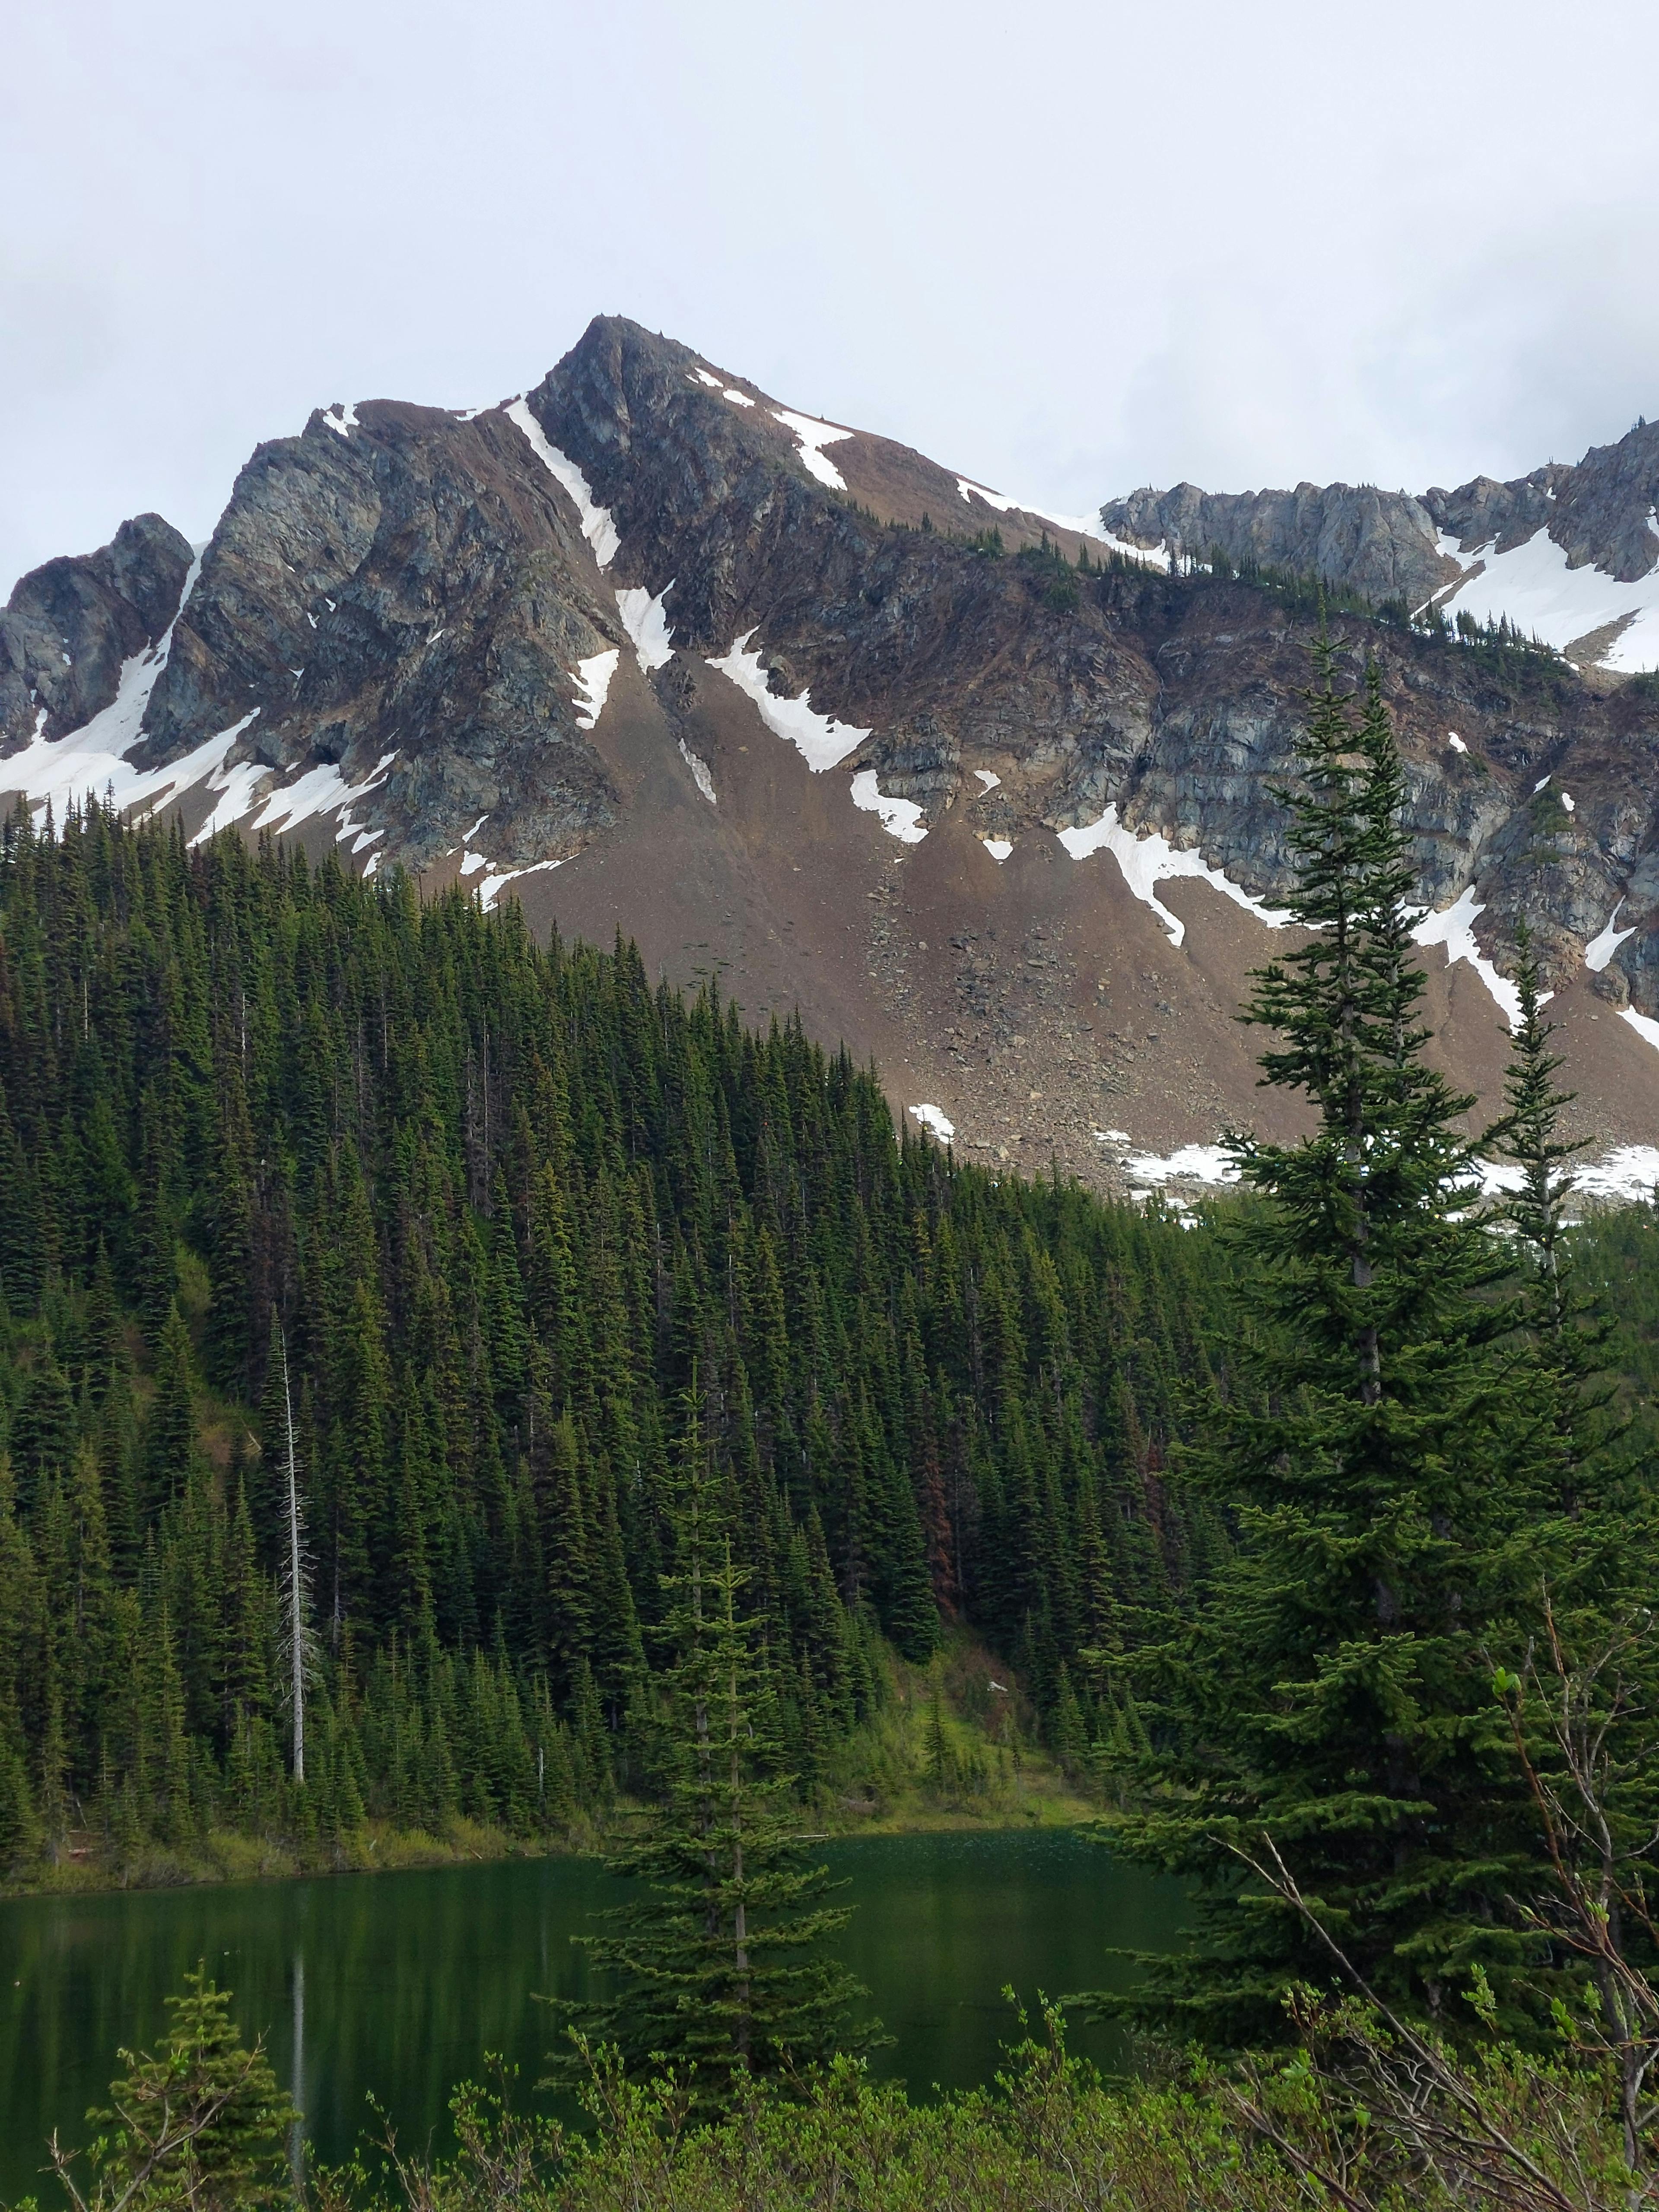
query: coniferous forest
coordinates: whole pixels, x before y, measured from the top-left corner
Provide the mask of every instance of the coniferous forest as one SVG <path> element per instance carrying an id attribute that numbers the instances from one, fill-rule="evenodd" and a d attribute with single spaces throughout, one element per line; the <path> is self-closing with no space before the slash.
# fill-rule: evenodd
<path id="1" fill-rule="evenodd" d="M 1652 1600 L 1659 1218 L 1652 1204 L 1576 1226 L 1545 971 L 1524 926 L 1511 947 L 1519 1005 L 1502 1112 L 1483 1128 L 1428 1054 L 1400 759 L 1375 672 L 1356 695 L 1322 646 L 1298 789 L 1286 794 L 1297 931 L 1252 982 L 1263 1078 L 1307 1102 L 1311 1128 L 1291 1146 L 1231 1138 L 1242 1191 L 1201 1223 L 969 1168 L 896 1130 L 877 1078 L 786 1028 L 652 985 L 635 950 L 538 945 L 518 917 L 284 852 L 84 812 L 6 826 L 0 864 L 0 1856 L 15 1869 L 74 1848 L 117 1867 L 216 1834 L 279 1837 L 342 1861 L 363 1829 L 596 1838 L 621 1804 L 630 1895 L 586 1942 L 610 1984 L 565 2013 L 561 2065 L 590 2124 L 576 2134 L 461 2089 L 453 2166 L 393 2163 L 392 2203 L 501 2212 L 659 2203 L 1024 2203 L 1588 2212 L 1659 2201 L 1659 1911 L 1648 1871 L 1659 1819 L 1659 1626 Z M 932 1657 L 968 1640 L 1012 1676 L 1030 1724 L 1104 1813 L 1114 1851 L 1182 1878 L 1192 1940 L 1104 2005 L 1163 2039 L 1168 2077 L 1113 2091 L 1066 2057 L 1058 2012 L 988 2091 L 927 2111 L 861 2073 L 856 1984 L 822 1949 L 842 1921 L 805 1828 L 906 1667 L 933 1686 L 927 1755 L 941 1776 L 954 1757 Z M 155 2051 L 124 2053 L 87 2194 L 53 2151 L 73 2205 L 276 2204 L 307 2191 L 295 2114 L 202 1970 Z M 369 2179 L 319 2175 L 312 2201 L 345 2212 Z M 1479 1195 L 1491 1158 L 1512 1170 L 1502 1199 Z"/>
<path id="2" fill-rule="evenodd" d="M 1225 1271 L 1172 1220 L 963 1168 L 896 1133 L 877 1079 L 784 1026 L 757 1036 L 731 1007 L 653 987 L 633 948 L 538 947 L 511 908 L 488 917 L 459 894 L 423 905 L 404 878 L 363 882 L 298 853 L 125 824 L 94 804 L 54 825 L 7 824 L 0 867 L 0 1856 L 11 1862 L 70 1836 L 116 1856 L 227 1829 L 335 1842 L 368 1819 L 436 1833 L 459 1816 L 532 1837 L 651 1783 L 651 1686 L 673 1477 L 695 1423 L 761 1626 L 766 1709 L 783 1765 L 806 1792 L 882 1693 L 884 1652 L 923 1661 L 952 1625 L 967 1624 L 1018 1672 L 1042 1729 L 1075 1759 L 1133 1745 L 1133 1695 L 1102 1658 L 1146 1644 L 1225 1544 L 1214 1504 L 1166 1488 L 1162 1470 L 1224 1334 Z M 289 1446 L 302 1561 L 303 1785 L 295 1779 Z"/>

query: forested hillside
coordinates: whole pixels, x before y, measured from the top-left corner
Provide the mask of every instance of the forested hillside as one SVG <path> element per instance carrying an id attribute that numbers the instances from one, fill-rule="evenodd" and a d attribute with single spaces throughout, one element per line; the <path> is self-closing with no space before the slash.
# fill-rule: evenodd
<path id="1" fill-rule="evenodd" d="M 424 904 L 398 872 L 372 882 L 230 836 L 189 850 L 178 830 L 127 826 L 95 805 L 40 835 L 20 811 L 0 858 L 0 1857 L 88 1831 L 117 1851 L 226 1826 L 337 1838 L 368 1818 L 434 1828 L 457 1814 L 533 1832 L 648 1778 L 650 1687 L 667 1486 L 694 1413 L 708 1439 L 763 1619 L 778 1734 L 805 1786 L 881 1692 L 883 1644 L 924 1658 L 946 1625 L 968 1622 L 1016 1669 L 1050 1734 L 1109 1739 L 1128 1724 L 1096 1655 L 1144 1639 L 1217 1553 L 1216 1508 L 1165 1491 L 1164 1452 L 1224 1334 L 1226 1287 L 1212 1239 L 1054 1184 L 999 1181 L 897 1135 L 877 1079 L 786 1026 L 757 1036 L 731 1007 L 653 988 L 635 950 L 536 945 L 513 908 L 487 916 L 459 893 Z M 280 1589 L 286 1548 L 285 1342 L 310 1564 L 307 1784 L 292 1785 Z"/>

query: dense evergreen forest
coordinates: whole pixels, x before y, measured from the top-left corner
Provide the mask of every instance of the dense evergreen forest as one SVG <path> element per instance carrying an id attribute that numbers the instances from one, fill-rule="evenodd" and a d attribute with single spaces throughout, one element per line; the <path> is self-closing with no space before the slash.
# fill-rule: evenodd
<path id="1" fill-rule="evenodd" d="M 877 1079 L 784 1026 L 757 1036 L 732 1007 L 653 987 L 634 947 L 538 946 L 512 907 L 488 917 L 459 894 L 423 905 L 404 878 L 355 881 L 333 860 L 124 823 L 96 805 L 37 830 L 20 811 L 0 850 L 0 1850 L 180 1844 L 214 1827 L 335 1839 L 371 1818 L 434 1831 L 458 1815 L 532 1834 L 650 1783 L 650 1694 L 669 1483 L 690 1422 L 705 1436 L 762 1621 L 773 1730 L 806 1791 L 882 1692 L 886 1652 L 923 1659 L 953 1624 L 968 1624 L 1015 1669 L 1042 1727 L 1074 1758 L 1134 1735 L 1135 1709 L 1110 1660 L 1153 1636 L 1224 1547 L 1217 1507 L 1164 1485 L 1165 1458 L 1224 1338 L 1228 1281 L 1210 1238 L 1071 1188 L 995 1179 L 897 1134 Z M 293 1784 L 284 1589 L 288 1411 L 306 1527 L 307 1780 Z"/>

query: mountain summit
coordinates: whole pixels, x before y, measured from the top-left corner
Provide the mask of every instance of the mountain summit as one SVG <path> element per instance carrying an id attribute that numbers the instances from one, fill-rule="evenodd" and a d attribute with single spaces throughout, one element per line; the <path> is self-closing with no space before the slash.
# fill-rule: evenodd
<path id="1" fill-rule="evenodd" d="M 1572 468 L 1412 498 L 1341 487 L 1217 497 L 1185 486 L 1107 505 L 1098 519 L 1046 516 L 885 439 L 805 415 L 678 343 L 601 318 L 541 384 L 499 406 L 458 413 L 384 400 L 333 405 L 252 453 L 203 549 L 151 514 L 124 525 L 109 547 L 25 576 L 0 620 L 0 789 L 59 808 L 89 793 L 175 811 L 192 839 L 228 826 L 293 837 L 366 872 L 400 862 L 424 884 L 520 898 L 532 923 L 606 939 L 619 927 L 673 981 L 714 978 L 754 1016 L 799 1005 L 811 1028 L 878 1062 L 896 1103 L 961 1146 L 1113 1183 L 1212 1170 L 1219 1129 L 1265 1114 L 1236 1012 L 1249 968 L 1272 951 L 1286 870 L 1279 784 L 1293 773 L 1318 602 L 1310 577 L 1343 595 L 1334 619 L 1354 678 L 1376 659 L 1409 767 L 1409 824 L 1422 879 L 1437 1047 L 1462 1081 L 1495 1102 L 1505 1054 L 1507 946 L 1524 911 L 1546 947 L 1587 1135 L 1645 1146 L 1659 1122 L 1659 686 L 1622 676 L 1647 651 L 1657 432 L 1643 427 Z M 1558 622 L 1534 611 L 1556 589 L 1582 595 Z"/>

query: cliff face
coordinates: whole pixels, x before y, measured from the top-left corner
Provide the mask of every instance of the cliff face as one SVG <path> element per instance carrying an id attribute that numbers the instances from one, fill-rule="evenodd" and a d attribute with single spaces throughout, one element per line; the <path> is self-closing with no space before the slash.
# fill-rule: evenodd
<path id="1" fill-rule="evenodd" d="M 1112 504 L 1096 538 L 1025 509 L 892 442 L 805 417 L 672 341 L 605 318 L 528 394 L 467 417 L 382 400 L 329 410 L 253 453 L 201 559 L 155 516 L 125 525 L 110 547 L 24 578 L 0 623 L 0 785 L 61 800 L 118 769 L 121 802 L 178 806 L 191 835 L 234 822 L 498 895 L 510 884 L 532 918 L 600 935 L 620 925 L 681 981 L 719 972 L 748 1005 L 802 1007 L 1002 1149 L 1038 1140 L 1094 1173 L 1114 1122 L 1164 1143 L 1201 1138 L 1258 1104 L 1232 1013 L 1288 874 L 1277 784 L 1294 776 L 1315 612 L 1301 593 L 1125 561 L 1111 541 L 1321 574 L 1382 599 L 1470 589 L 1545 531 L 1558 559 L 1636 564 L 1647 546 L 1657 434 L 1642 428 L 1572 469 L 1413 499 L 1340 486 L 1219 499 L 1188 486 Z M 1597 1111 L 1634 1137 L 1659 1110 L 1659 1054 L 1611 1018 L 1626 1005 L 1659 1016 L 1659 700 L 1543 656 L 1345 617 L 1347 674 L 1376 659 L 1409 769 L 1409 823 L 1427 903 L 1476 922 L 1457 947 L 1504 964 L 1514 917 L 1533 919 L 1563 998 L 1597 1023 Z M 1447 1048 L 1472 1086 L 1492 1092 L 1503 1058 L 1498 1011 L 1467 957 L 1453 972 Z M 1449 538 L 1496 549 L 1491 568 L 1442 549 Z"/>
<path id="2" fill-rule="evenodd" d="M 1620 641 L 1640 613 L 1659 614 L 1659 426 L 1642 422 L 1614 445 L 1592 448 L 1577 465 L 1552 464 L 1506 483 L 1483 476 L 1450 491 L 1433 487 L 1419 497 L 1340 484 L 1217 495 L 1185 483 L 1168 491 L 1143 489 L 1102 507 L 1103 526 L 1131 544 L 1206 562 L 1218 547 L 1236 564 L 1252 560 L 1415 610 L 1432 601 L 1454 614 L 1461 603 L 1484 619 L 1506 613 L 1524 633 L 1538 632 L 1578 662 L 1629 670 L 1659 668 L 1659 621 L 1644 627 L 1641 641 Z M 1505 559 L 1532 547 L 1526 562 Z M 1647 587 L 1621 593 L 1607 585 Z"/>
<path id="3" fill-rule="evenodd" d="M 1215 495 L 1186 483 L 1164 493 L 1146 489 L 1102 507 L 1102 522 L 1115 534 L 1135 544 L 1167 549 L 1175 555 L 1207 562 L 1218 547 L 1234 564 L 1249 562 L 1320 578 L 1377 600 L 1402 597 L 1412 608 L 1421 605 L 1459 577 L 1459 565 L 1438 550 L 1436 520 L 1425 501 L 1368 486 L 1303 484 L 1291 490 Z"/>
<path id="4" fill-rule="evenodd" d="M 159 641 L 177 608 L 193 556 L 187 542 L 159 515 L 146 514 L 123 523 L 111 544 L 89 556 L 56 558 L 21 579 L 0 618 L 0 753 L 12 750 L 38 732 L 57 739 L 81 727 L 115 701 L 123 663 L 142 654 Z"/>
<path id="5" fill-rule="evenodd" d="M 1643 422 L 1614 445 L 1591 448 L 1575 467 L 1553 464 L 1506 483 L 1481 477 L 1450 493 L 1431 489 L 1422 501 L 1439 528 L 1456 536 L 1467 550 L 1495 540 L 1498 552 L 1508 551 L 1542 527 L 1565 554 L 1569 568 L 1595 567 L 1626 583 L 1645 577 L 1659 565 L 1659 538 L 1651 521 L 1659 496 L 1659 426 Z"/>

